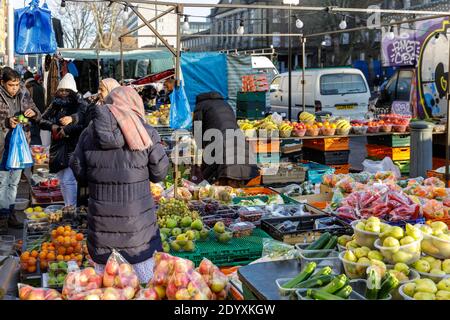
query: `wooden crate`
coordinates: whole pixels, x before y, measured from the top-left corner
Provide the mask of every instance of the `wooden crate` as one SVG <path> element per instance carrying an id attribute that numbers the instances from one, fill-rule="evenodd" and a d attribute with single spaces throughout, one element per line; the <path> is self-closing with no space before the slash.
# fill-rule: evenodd
<path id="1" fill-rule="evenodd" d="M 303 142 L 304 146 L 310 148 L 322 151 L 342 151 L 349 150 L 349 138 L 347 137 L 338 137 L 340 138 L 336 138 L 316 139 L 306 140 Z"/>
<path id="2" fill-rule="evenodd" d="M 331 167 L 335 169 L 335 174 L 349 174 L 350 168 L 350 164 L 347 164 L 343 165 L 330 165 Z"/>

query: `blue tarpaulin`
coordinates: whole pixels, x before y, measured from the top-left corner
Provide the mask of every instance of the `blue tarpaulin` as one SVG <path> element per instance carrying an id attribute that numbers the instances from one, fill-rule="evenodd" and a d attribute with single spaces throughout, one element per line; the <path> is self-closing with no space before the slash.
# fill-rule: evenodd
<path id="1" fill-rule="evenodd" d="M 186 94 L 192 111 L 195 109 L 197 95 L 208 92 L 215 91 L 221 94 L 226 99 L 228 99 L 228 80 L 227 59 L 225 54 L 209 52 L 207 53 L 183 53 L 181 57 L 181 68 Z"/>

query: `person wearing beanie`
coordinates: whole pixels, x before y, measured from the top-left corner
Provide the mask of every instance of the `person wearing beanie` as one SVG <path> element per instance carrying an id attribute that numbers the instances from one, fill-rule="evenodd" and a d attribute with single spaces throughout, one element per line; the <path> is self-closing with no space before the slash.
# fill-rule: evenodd
<path id="1" fill-rule="evenodd" d="M 29 92 L 34 103 L 39 110 L 41 114 L 45 112 L 45 95 L 43 86 L 36 81 L 33 74 L 29 71 L 26 71 L 23 78 L 25 87 Z M 40 135 L 40 131 L 39 127 L 37 123 L 32 123 L 30 130 L 31 134 L 31 140 L 30 145 L 42 145 L 42 140 Z"/>
<path id="2" fill-rule="evenodd" d="M 79 139 L 79 137 L 84 128 L 84 115 L 87 105 L 83 98 L 78 93 L 75 81 L 72 75 L 69 73 L 63 77 L 58 85 L 53 101 L 44 113 L 40 122 L 40 129 L 51 131 L 51 140 L 49 166 L 51 173 L 56 173 L 60 181 L 61 189 L 66 207 L 76 207 L 77 203 L 77 183 L 72 171 L 69 167 L 69 160 L 71 155 L 74 151 Z M 67 124 L 67 119 L 77 115 L 78 122 L 71 122 Z"/>

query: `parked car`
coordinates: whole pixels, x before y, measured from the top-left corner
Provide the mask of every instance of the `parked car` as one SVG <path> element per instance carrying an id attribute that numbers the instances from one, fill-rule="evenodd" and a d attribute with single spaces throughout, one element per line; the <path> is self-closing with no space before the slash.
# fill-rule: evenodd
<path id="1" fill-rule="evenodd" d="M 363 73 L 356 68 L 342 68 L 307 69 L 305 73 L 305 99 L 306 111 L 311 112 L 325 112 L 330 113 L 334 116 L 349 116 L 355 119 L 364 117 L 368 110 L 368 105 L 370 97 L 370 92 L 368 84 Z M 286 114 L 288 113 L 288 73 L 283 73 L 273 79 L 270 88 L 271 111 Z M 302 110 L 302 83 L 301 85 L 302 72 L 296 71 L 292 73 L 292 117 L 297 119 L 299 114 Z"/>

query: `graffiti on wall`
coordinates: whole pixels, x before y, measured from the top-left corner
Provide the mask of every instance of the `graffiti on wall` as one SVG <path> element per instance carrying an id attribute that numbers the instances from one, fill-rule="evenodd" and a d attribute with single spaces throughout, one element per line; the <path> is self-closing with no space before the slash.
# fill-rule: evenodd
<path id="1" fill-rule="evenodd" d="M 414 65 L 418 60 L 420 52 L 420 42 L 418 41 L 406 39 L 400 39 L 393 42 L 391 47 L 389 49 L 389 58 L 391 62 L 397 65 Z"/>

